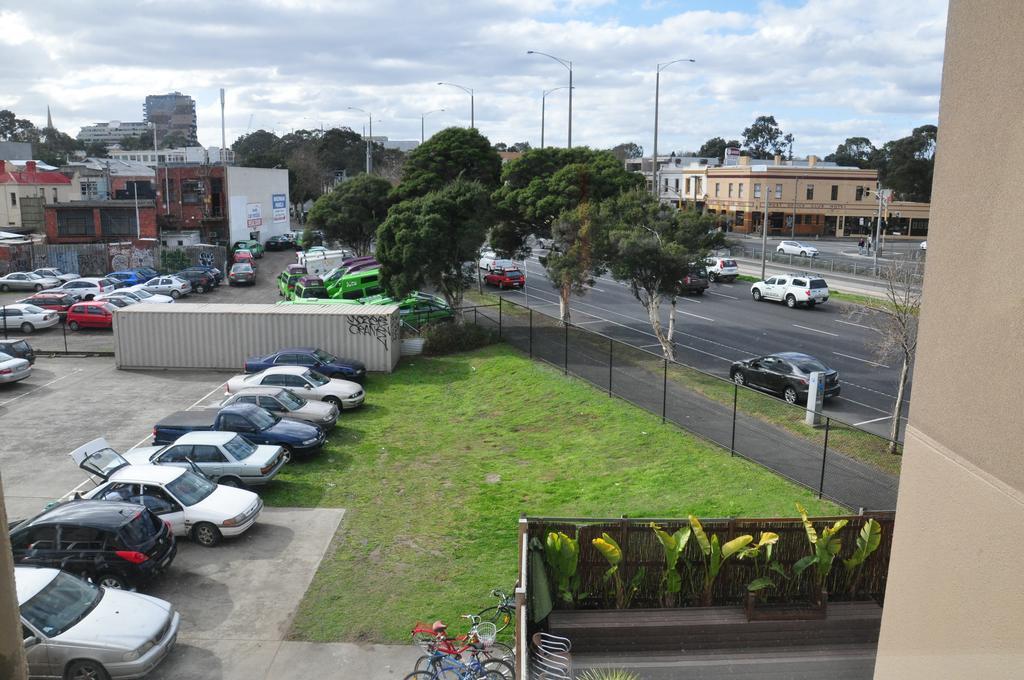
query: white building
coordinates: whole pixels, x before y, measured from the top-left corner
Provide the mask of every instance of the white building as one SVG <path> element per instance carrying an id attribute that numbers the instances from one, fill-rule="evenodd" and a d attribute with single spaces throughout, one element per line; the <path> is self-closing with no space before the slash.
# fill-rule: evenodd
<path id="1" fill-rule="evenodd" d="M 115 159 L 142 163 L 151 167 L 163 166 L 171 164 L 185 164 L 189 163 L 210 164 L 220 164 L 222 160 L 228 164 L 234 163 L 235 155 L 231 149 L 221 149 L 217 147 L 204 148 L 200 146 L 168 149 L 151 150 L 112 150 L 109 155 Z"/>
<path id="2" fill-rule="evenodd" d="M 109 145 L 119 143 L 124 137 L 138 137 L 150 131 L 150 126 L 143 122 L 131 122 L 111 121 L 82 127 L 77 136 L 78 141 L 88 144 L 100 143 Z"/>
<path id="3" fill-rule="evenodd" d="M 226 179 L 228 204 L 228 230 L 230 242 L 252 238 L 263 241 L 272 236 L 281 235 L 290 231 L 288 170 L 228 166 Z"/>

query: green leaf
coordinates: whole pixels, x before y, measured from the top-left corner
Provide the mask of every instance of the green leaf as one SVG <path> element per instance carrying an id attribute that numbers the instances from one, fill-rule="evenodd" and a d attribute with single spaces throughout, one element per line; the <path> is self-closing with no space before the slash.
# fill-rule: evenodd
<path id="1" fill-rule="evenodd" d="M 797 501 L 796 507 L 801 516 L 804 527 L 810 544 L 814 544 L 817 542 L 818 538 L 816 531 L 813 525 L 809 520 L 805 508 Z"/>
<path id="2" fill-rule="evenodd" d="M 613 538 L 608 533 L 603 533 L 601 537 L 593 539 L 592 543 L 613 567 L 618 565 L 622 558 L 622 550 Z"/>
<path id="3" fill-rule="evenodd" d="M 844 565 L 847 569 L 852 569 L 857 567 L 864 563 L 869 556 L 879 547 L 881 540 L 881 526 L 875 519 L 869 519 L 862 527 L 858 535 L 856 549 L 851 557 L 843 561 Z"/>
<path id="4" fill-rule="evenodd" d="M 692 530 L 694 536 L 695 536 L 702 551 L 705 556 L 709 556 L 711 553 L 711 544 L 698 519 L 694 515 L 689 515 L 688 517 Z"/>
<path id="5" fill-rule="evenodd" d="M 784 579 L 789 580 L 790 576 L 786 572 L 784 568 L 780 563 L 776 562 L 770 562 L 768 569 L 778 574 L 784 578 Z"/>
<path id="6" fill-rule="evenodd" d="M 724 544 L 721 550 L 723 562 L 753 541 L 753 537 L 750 535 L 742 535 Z"/>
<path id="7" fill-rule="evenodd" d="M 747 592 L 756 592 L 768 588 L 775 588 L 775 584 L 769 577 L 760 577 L 750 582 L 747 587 Z"/>
<path id="8" fill-rule="evenodd" d="M 816 557 L 813 555 L 808 555 L 797 561 L 793 566 L 793 572 L 795 576 L 800 576 L 808 567 L 816 562 Z"/>

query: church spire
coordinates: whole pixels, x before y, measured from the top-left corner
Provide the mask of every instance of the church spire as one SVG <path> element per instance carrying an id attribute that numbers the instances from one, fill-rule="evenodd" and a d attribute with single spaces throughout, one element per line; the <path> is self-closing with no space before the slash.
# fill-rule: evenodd
<path id="1" fill-rule="evenodd" d="M 54 127 L 53 125 L 51 113 L 49 105 L 47 105 L 47 128 L 49 129 L 53 129 Z"/>

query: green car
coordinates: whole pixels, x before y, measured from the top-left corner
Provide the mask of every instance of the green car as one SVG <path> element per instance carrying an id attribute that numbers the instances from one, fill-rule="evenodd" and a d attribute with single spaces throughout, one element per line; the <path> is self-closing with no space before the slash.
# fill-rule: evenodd
<path id="1" fill-rule="evenodd" d="M 360 304 L 369 305 L 379 305 L 398 304 L 402 321 L 412 326 L 417 327 L 427 322 L 446 321 L 454 318 L 454 313 L 442 297 L 416 291 L 398 302 L 384 293 L 357 300 Z"/>
<path id="2" fill-rule="evenodd" d="M 262 258 L 264 253 L 264 248 L 257 240 L 251 239 L 246 240 L 241 240 L 234 243 L 231 249 L 232 253 L 239 250 L 248 250 L 252 253 L 254 258 Z"/>
<path id="3" fill-rule="evenodd" d="M 354 272 L 329 279 L 325 283 L 330 297 L 351 301 L 381 293 L 383 289 L 380 283 L 380 268 L 373 268 Z"/>
<path id="4" fill-rule="evenodd" d="M 323 300 L 329 297 L 327 290 L 320 277 L 311 275 L 301 277 L 295 285 L 291 295 L 292 300 L 311 299 Z"/>
<path id="5" fill-rule="evenodd" d="M 289 299 L 296 284 L 301 278 L 307 274 L 305 267 L 297 264 L 292 264 L 276 278 L 279 289 L 279 294 L 284 298 Z"/>

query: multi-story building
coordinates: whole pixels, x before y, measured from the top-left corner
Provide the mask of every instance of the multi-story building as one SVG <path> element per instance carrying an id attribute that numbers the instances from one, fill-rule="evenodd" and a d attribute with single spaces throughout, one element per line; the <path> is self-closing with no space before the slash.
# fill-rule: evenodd
<path id="1" fill-rule="evenodd" d="M 45 205 L 45 229 L 47 244 L 154 241 L 158 235 L 155 205 L 153 199 L 87 200 Z"/>
<path id="2" fill-rule="evenodd" d="M 43 212 L 44 206 L 51 203 L 66 202 L 72 199 L 72 189 L 71 180 L 63 174 L 54 170 L 40 169 L 36 161 L 26 161 L 23 167 L 14 165 L 9 161 L 0 161 L 0 229 L 25 232 L 42 231 L 44 216 Z"/>
<path id="3" fill-rule="evenodd" d="M 78 141 L 88 144 L 100 143 L 107 145 L 117 144 L 124 138 L 138 137 L 148 132 L 151 128 L 146 122 L 131 122 L 111 121 L 104 123 L 99 123 L 81 128 L 77 136 Z"/>
<path id="4" fill-rule="evenodd" d="M 162 95 L 150 95 L 146 97 L 144 106 L 145 122 L 156 126 L 157 141 L 161 144 L 168 135 L 175 134 L 180 135 L 190 145 L 197 145 L 197 122 L 195 102 L 192 97 L 178 92 L 173 92 Z"/>
<path id="5" fill-rule="evenodd" d="M 155 198 L 155 169 L 143 163 L 104 158 L 86 158 L 80 161 L 71 162 L 61 167 L 61 171 L 72 180 L 72 200 L 93 201 L 114 199 Z"/>
<path id="6" fill-rule="evenodd" d="M 216 147 L 205 148 L 200 146 L 153 150 L 149 149 L 143 150 L 114 150 L 110 152 L 110 157 L 119 160 L 129 162 L 138 162 L 153 167 L 171 164 L 203 164 L 234 163 L 235 155 L 233 150 Z"/>

